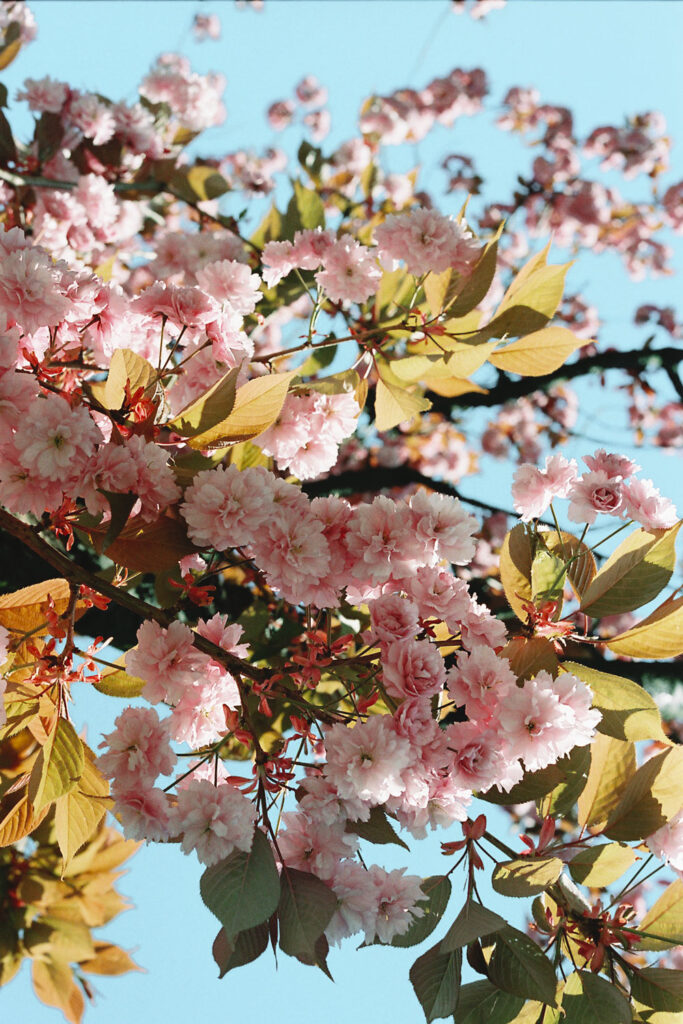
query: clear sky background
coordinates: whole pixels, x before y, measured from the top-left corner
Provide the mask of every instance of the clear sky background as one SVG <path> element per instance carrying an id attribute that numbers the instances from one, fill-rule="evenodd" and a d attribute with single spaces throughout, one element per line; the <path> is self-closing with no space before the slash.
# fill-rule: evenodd
<path id="1" fill-rule="evenodd" d="M 272 100 L 289 96 L 304 73 L 314 73 L 330 90 L 333 129 L 325 151 L 352 135 L 361 101 L 372 92 L 385 93 L 402 86 L 420 87 L 455 68 L 485 67 L 492 82 L 487 114 L 458 120 L 453 130 L 438 128 L 417 147 L 408 147 L 407 166 L 422 163 L 422 184 L 440 195 L 446 180 L 437 163 L 448 152 L 474 153 L 489 197 L 502 197 L 533 158 L 516 140 L 489 127 L 504 93 L 512 85 L 536 85 L 545 101 L 568 105 L 574 112 L 579 136 L 602 123 L 618 124 L 625 115 L 656 109 L 665 114 L 675 145 L 668 184 L 683 178 L 682 68 L 683 4 L 670 0 L 514 0 L 481 23 L 452 13 L 446 0 L 267 0 L 264 11 L 239 10 L 231 3 L 40 0 L 31 4 L 38 20 L 39 36 L 2 75 L 12 97 L 25 77 L 52 76 L 115 98 L 135 99 L 137 83 L 161 51 L 183 51 L 198 71 L 218 70 L 227 76 L 227 122 L 201 136 L 199 151 L 208 154 L 276 144 L 292 150 L 298 143 L 296 129 L 277 136 L 268 126 L 263 113 Z M 376 1024 L 413 1024 L 424 1019 L 406 975 L 419 950 L 354 949 L 354 941 L 329 956 L 336 983 L 284 956 L 276 974 L 270 954 L 218 981 L 210 946 L 219 925 L 198 898 L 200 865 L 174 847 L 153 846 L 139 851 L 120 887 L 136 907 L 112 922 L 105 934 L 132 952 L 146 973 L 96 981 L 100 996 L 85 1018 L 96 1024 L 145 1021 L 183 1024 L 199 1017 L 220 1024 L 277 1018 L 278 1024 L 372 1022 Z M 673 278 L 630 282 L 615 255 L 582 256 L 568 277 L 570 290 L 581 290 L 598 308 L 606 324 L 601 342 L 630 348 L 642 343 L 647 333 L 630 325 L 633 311 L 640 303 L 677 304 L 677 281 Z M 631 453 L 629 441 L 621 441 L 623 419 L 614 396 L 592 384 L 581 388 L 582 410 L 577 432 Z M 47 1024 L 60 1016 L 34 1001 L 26 970 L 0 993 L 2 1018 Z M 640 449 L 638 460 L 661 488 L 683 508 L 680 456 Z M 94 693 L 76 694 L 75 721 L 87 725 L 93 747 L 122 705 Z M 463 482 L 463 492 L 503 503 L 514 467 L 483 460 L 484 475 Z M 439 839 L 460 838 L 458 828 L 413 845 L 408 870 L 425 876 L 443 872 L 450 864 L 439 853 Z M 219 13 L 224 27 L 221 42 L 194 43 L 190 26 L 197 10 Z M 368 858 L 389 868 L 407 863 L 402 850 L 373 846 Z M 491 896 L 491 905 L 520 925 L 523 903 Z M 508 819 L 482 804 L 498 834 L 506 832 Z M 646 196 L 647 182 L 618 185 L 627 196 Z M 598 446 L 580 437 L 568 447 L 577 456 Z M 461 904 L 456 874 L 449 924 Z M 244 203 L 228 196 L 226 210 L 236 213 Z M 681 267 L 681 243 L 676 244 L 676 264 Z M 567 257 L 556 248 L 555 263 Z M 457 209 L 460 196 L 448 201 Z"/>

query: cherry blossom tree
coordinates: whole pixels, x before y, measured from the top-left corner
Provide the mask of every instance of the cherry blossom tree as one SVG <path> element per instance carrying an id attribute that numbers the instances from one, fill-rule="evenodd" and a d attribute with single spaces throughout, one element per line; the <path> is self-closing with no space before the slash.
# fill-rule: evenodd
<path id="1" fill-rule="evenodd" d="M 569 264 L 552 262 L 550 247 L 617 251 L 634 278 L 668 270 L 668 233 L 683 227 L 683 183 L 667 179 L 669 143 L 661 115 L 650 112 L 577 138 L 570 109 L 545 103 L 532 88 L 513 87 L 503 99 L 498 128 L 533 140 L 534 163 L 512 196 L 442 213 L 451 191 L 478 198 L 486 186 L 469 154 L 444 157 L 446 199 L 421 192 L 418 175 L 385 171 L 385 151 L 484 111 L 487 75 L 477 68 L 365 101 L 355 136 L 330 153 L 323 148 L 330 121 L 325 87 L 310 75 L 266 113 L 277 131 L 296 124 L 307 137 L 290 164 L 284 151 L 201 154 L 201 132 L 223 121 L 222 77 L 197 75 L 183 56 L 165 53 L 142 80 L 137 103 L 118 102 L 49 78 L 27 78 L 15 99 L 35 115 L 32 138 L 18 138 L 0 111 L 0 522 L 6 591 L 0 598 L 0 985 L 29 958 L 36 996 L 77 1023 L 92 992 L 88 977 L 135 969 L 127 952 L 91 934 L 122 909 L 113 871 L 142 843 L 174 843 L 204 866 L 200 896 L 221 924 L 212 949 L 221 976 L 275 948 L 327 973 L 330 947 L 349 939 L 400 947 L 425 944 L 409 974 L 427 1021 L 652 1022 L 676 1021 L 683 1010 L 680 958 L 683 855 L 682 751 L 678 724 L 662 718 L 644 679 L 678 679 L 683 651 L 683 597 L 670 592 L 680 520 L 672 502 L 629 456 L 586 449 L 582 466 L 563 452 L 580 400 L 570 383 L 600 372 L 619 384 L 636 438 L 674 449 L 683 443 L 680 329 L 672 310 L 643 304 L 634 321 L 656 325 L 648 344 L 629 352 L 600 346 L 598 311 L 564 286 Z M 427 838 L 442 845 L 444 873 L 427 878 L 381 867 L 381 847 Z M 480 453 L 518 462 L 511 495 L 494 506 L 459 491 L 462 479 L 476 483 Z M 95 750 L 75 731 L 69 709 L 87 685 L 112 698 L 111 727 Z M 34 16 L 20 0 L 0 4 L 3 68 L 35 36 Z M 502 897 L 529 899 L 527 932 L 485 906 L 477 886 L 483 872 Z M 600 179 L 607 169 L 652 180 L 651 200 L 633 202 Z M 510 847 L 487 823 L 486 803 L 506 807 L 524 849 Z M 458 1 L 455 12 L 494 16 L 502 0 Z M 197 38 L 219 38 L 218 17 L 201 14 L 193 23 Z M 663 869 L 671 883 L 649 904 L 642 883 Z M 481 437 L 470 430 L 465 410 L 491 412 Z M 231 193 L 246 204 L 238 218 L 222 211 Z M 482 980 L 461 982 L 464 957 Z M 465 879 L 465 900 L 451 893 L 453 876 Z"/>

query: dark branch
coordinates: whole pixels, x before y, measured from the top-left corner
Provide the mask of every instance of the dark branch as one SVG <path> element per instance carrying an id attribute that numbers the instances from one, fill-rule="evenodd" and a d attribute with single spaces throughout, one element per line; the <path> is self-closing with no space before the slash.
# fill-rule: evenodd
<path id="1" fill-rule="evenodd" d="M 4 530 L 50 565 L 69 583 L 83 584 L 136 614 L 141 619 L 151 619 L 166 627 L 173 621 L 165 611 L 137 598 L 121 587 L 117 587 L 77 564 L 41 537 L 28 525 L 0 508 L 0 529 Z M 228 669 L 257 681 L 263 681 L 269 677 L 269 672 L 235 656 L 195 632 L 193 645 Z"/>
<path id="2" fill-rule="evenodd" d="M 655 350 L 638 349 L 625 351 L 609 350 L 581 358 L 553 373 L 537 377 L 525 377 L 519 380 L 505 378 L 485 394 L 473 393 L 449 398 L 430 394 L 433 409 L 447 415 L 452 409 L 461 408 L 483 407 L 490 408 L 521 397 L 526 397 L 539 390 L 543 390 L 562 382 L 615 369 L 636 373 L 664 369 L 672 380 L 674 368 L 683 361 L 683 349 L 668 347 Z"/>

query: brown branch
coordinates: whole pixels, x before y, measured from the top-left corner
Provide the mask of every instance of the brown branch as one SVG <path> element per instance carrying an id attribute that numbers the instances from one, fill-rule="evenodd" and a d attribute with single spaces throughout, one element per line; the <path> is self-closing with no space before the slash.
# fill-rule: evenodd
<path id="1" fill-rule="evenodd" d="M 559 383 L 616 369 L 634 373 L 664 369 L 670 377 L 674 367 L 683 362 L 683 349 L 671 347 L 652 350 L 639 349 L 623 351 L 609 350 L 581 358 L 553 373 L 537 377 L 527 377 L 517 380 L 505 377 L 485 394 L 473 393 L 449 398 L 430 394 L 433 410 L 448 415 L 452 409 L 480 407 L 490 408 L 534 393 Z"/>
<path id="2" fill-rule="evenodd" d="M 166 628 L 173 620 L 165 611 L 138 598 L 77 564 L 37 534 L 33 528 L 0 508 L 0 527 L 54 568 L 69 583 L 85 585 L 129 610 L 142 619 L 155 621 Z M 232 672 L 239 673 L 253 680 L 262 682 L 268 679 L 271 673 L 239 658 L 194 632 L 193 637 L 194 646 Z"/>

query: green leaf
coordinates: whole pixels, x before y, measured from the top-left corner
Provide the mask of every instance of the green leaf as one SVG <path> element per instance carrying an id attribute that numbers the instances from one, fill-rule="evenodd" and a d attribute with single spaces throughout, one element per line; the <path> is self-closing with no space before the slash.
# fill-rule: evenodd
<path id="1" fill-rule="evenodd" d="M 84 756 L 83 745 L 70 722 L 63 718 L 59 718 L 54 729 L 48 735 L 48 739 L 39 752 L 28 783 L 28 798 L 36 813 L 74 788 L 77 784 L 84 770 Z"/>
<path id="2" fill-rule="evenodd" d="M 165 425 L 184 437 L 192 437 L 210 430 L 227 417 L 235 405 L 236 383 L 241 367 L 234 367 L 209 388 L 206 392 L 191 402 Z"/>
<path id="3" fill-rule="evenodd" d="M 636 853 L 631 847 L 615 842 L 610 842 L 585 849 L 576 855 L 569 864 L 569 870 L 573 879 L 579 883 L 594 888 L 601 888 L 609 885 L 624 874 L 632 865 L 636 858 Z"/>
<path id="4" fill-rule="evenodd" d="M 551 327 L 526 333 L 519 329 L 522 323 L 526 323 L 526 317 L 530 314 L 525 314 L 515 321 L 516 330 L 509 329 L 509 333 L 524 334 L 519 339 L 489 355 L 489 362 L 498 369 L 525 377 L 543 376 L 557 371 L 577 349 L 586 344 L 585 339 L 578 338 L 572 331 L 562 327 Z M 533 316 L 528 322 L 533 322 Z"/>
<path id="5" fill-rule="evenodd" d="M 559 858 L 552 857 L 548 858 L 520 858 L 498 864 L 492 873 L 492 886 L 496 892 L 509 897 L 525 897 L 537 895 L 545 890 L 556 881 L 563 869 L 563 863 Z"/>
<path id="6" fill-rule="evenodd" d="M 438 1018 L 450 1016 L 456 1009 L 460 985 L 462 962 L 462 954 L 459 949 L 446 953 L 441 953 L 437 944 L 416 960 L 410 969 L 409 975 L 413 988 L 425 1014 L 428 1023 Z"/>
<path id="7" fill-rule="evenodd" d="M 602 719 L 597 727 L 598 731 L 621 740 L 656 740 L 660 742 L 669 742 L 663 731 L 659 709 L 653 698 L 636 683 L 623 677 L 602 672 L 579 663 L 564 662 L 562 668 L 584 681 L 590 688 L 593 694 L 593 706 L 602 712 Z"/>
<path id="8" fill-rule="evenodd" d="M 423 916 L 414 918 L 412 923 L 406 932 L 401 935 L 396 935 L 391 941 L 391 946 L 405 948 L 421 943 L 435 930 L 447 907 L 451 892 L 451 883 L 447 876 L 431 876 L 424 879 L 421 883 L 421 888 L 427 899 L 419 902 L 418 906 L 423 910 Z"/>
<path id="9" fill-rule="evenodd" d="M 105 674 L 93 684 L 97 691 L 108 696 L 130 699 L 140 696 L 146 684 L 144 680 L 128 673 L 122 668 Z"/>
<path id="10" fill-rule="evenodd" d="M 346 827 L 346 831 L 357 835 L 362 839 L 375 844 L 394 844 L 409 850 L 408 846 L 396 832 L 390 823 L 384 810 L 378 806 L 371 809 L 368 821 L 348 821 Z"/>
<path id="11" fill-rule="evenodd" d="M 477 902 L 470 899 L 465 904 L 439 946 L 440 951 L 446 953 L 465 946 L 482 936 L 494 933 L 507 926 L 507 922 L 497 914 L 489 910 Z"/>
<path id="12" fill-rule="evenodd" d="M 482 980 L 461 987 L 457 1008 L 453 1019 L 455 1024 L 537 1024 L 543 1011 L 543 1024 L 556 1024 L 560 1019 L 560 1011 L 536 1001 L 530 1001 L 496 989 L 488 980 Z"/>
<path id="13" fill-rule="evenodd" d="M 568 978 L 563 990 L 562 1009 L 565 1013 L 564 1024 L 594 1024 L 598 1021 L 602 1024 L 631 1024 L 633 1017 L 629 1002 L 616 986 L 605 979 L 589 971 L 581 970 L 574 973 Z"/>
<path id="14" fill-rule="evenodd" d="M 531 568 L 532 598 L 537 608 L 549 601 L 557 601 L 561 603 L 567 573 L 564 560 L 560 557 L 540 546 L 535 553 Z"/>
<path id="15" fill-rule="evenodd" d="M 637 945 L 637 950 L 664 950 L 672 946 L 683 945 L 683 881 L 678 879 L 671 884 L 667 888 L 647 913 L 638 926 L 641 931 L 661 936 L 661 940 L 645 936 Z"/>
<path id="16" fill-rule="evenodd" d="M 219 197 L 230 190 L 230 186 L 226 179 L 214 167 L 203 165 L 196 165 L 188 169 L 177 169 L 170 179 L 168 183 L 175 193 L 181 198 L 191 204 L 208 201 Z"/>
<path id="17" fill-rule="evenodd" d="M 560 761 L 566 778 L 538 802 L 539 815 L 543 817 L 565 815 L 573 809 L 578 798 L 585 788 L 590 770 L 591 760 L 591 751 L 589 745 L 576 747 Z"/>
<path id="18" fill-rule="evenodd" d="M 625 742 L 598 733 L 591 744 L 591 764 L 586 785 L 578 800 L 578 820 L 580 825 L 601 826 L 605 824 L 610 814 L 618 803 L 621 795 L 626 788 L 636 769 L 635 745 L 631 742 Z"/>
<path id="19" fill-rule="evenodd" d="M 267 948 L 269 936 L 269 929 L 268 922 L 263 922 L 255 927 L 242 931 L 231 940 L 227 938 L 225 929 L 221 929 L 215 938 L 212 948 L 213 957 L 219 969 L 219 979 L 224 977 L 229 971 L 256 960 Z"/>
<path id="20" fill-rule="evenodd" d="M 292 240 L 296 231 L 306 229 L 325 228 L 325 217 L 324 204 L 316 191 L 307 188 L 297 179 L 293 184 L 294 194 L 290 200 L 282 222 L 280 238 L 287 240 Z"/>
<path id="21" fill-rule="evenodd" d="M 683 653 L 683 597 L 669 599 L 636 626 L 606 642 L 606 646 L 616 654 L 637 658 L 650 658 L 655 660 L 676 657 Z"/>
<path id="22" fill-rule="evenodd" d="M 277 907 L 280 894 L 279 877 L 269 842 L 264 833 L 256 828 L 250 852 L 235 851 L 224 860 L 206 869 L 200 881 L 200 893 L 205 904 L 220 921 L 229 940 L 243 931 L 260 924 L 270 918 Z"/>
<path id="23" fill-rule="evenodd" d="M 199 449 L 220 447 L 235 442 L 247 441 L 257 437 L 271 426 L 278 418 L 283 407 L 291 381 L 296 376 L 298 371 L 290 371 L 285 373 L 270 374 L 250 380 L 237 390 L 233 407 L 229 415 L 209 429 L 188 439 L 188 443 L 192 448 Z"/>
<path id="24" fill-rule="evenodd" d="M 634 1000 L 652 1009 L 677 1013 L 683 1011 L 683 971 L 663 968 L 645 968 L 634 972 L 631 978 L 631 992 Z"/>
<path id="25" fill-rule="evenodd" d="M 624 613 L 645 605 L 660 593 L 670 580 L 676 563 L 675 541 L 681 522 L 669 529 L 648 531 L 639 528 L 627 537 L 611 555 L 583 594 L 581 610 L 594 617 Z"/>
<path id="26" fill-rule="evenodd" d="M 618 803 L 611 813 L 604 833 L 612 839 L 627 841 L 646 838 L 665 824 L 683 807 L 683 788 L 680 783 L 683 776 L 683 747 L 672 747 L 652 757 L 640 767 L 626 785 Z"/>
<path id="27" fill-rule="evenodd" d="M 283 866 L 281 877 L 281 892 L 278 915 L 280 924 L 280 945 L 284 953 L 312 963 L 318 962 L 319 954 L 315 947 L 336 910 L 337 900 L 331 889 L 322 881 L 314 875 Z"/>
<path id="28" fill-rule="evenodd" d="M 536 801 L 550 793 L 558 786 L 566 780 L 566 774 L 563 770 L 562 759 L 558 762 L 533 772 L 525 772 L 522 780 L 506 792 L 496 787 L 492 787 L 485 792 L 478 794 L 480 799 L 499 805 L 507 806 L 532 800 Z"/>
<path id="29" fill-rule="evenodd" d="M 556 980 L 555 972 L 550 962 L 538 945 L 522 932 L 507 925 L 496 933 L 494 950 L 488 965 L 489 978 L 494 985 L 504 991 L 529 999 L 538 999 L 552 1006 L 555 1006 Z"/>

